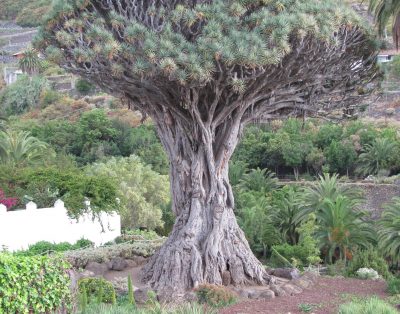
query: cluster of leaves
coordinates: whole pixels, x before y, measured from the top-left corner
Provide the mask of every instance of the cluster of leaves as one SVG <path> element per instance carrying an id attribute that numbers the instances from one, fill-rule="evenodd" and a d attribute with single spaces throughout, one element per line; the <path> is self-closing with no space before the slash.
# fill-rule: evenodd
<path id="1" fill-rule="evenodd" d="M 46 256 L 27 257 L 11 255 L 6 253 L 0 253 L 0 312 L 5 314 L 22 313 L 43 313 L 56 311 L 69 308 L 71 304 L 70 282 L 68 274 L 66 272 L 71 266 L 60 258 L 54 257 L 50 258 Z"/>
<path id="2" fill-rule="evenodd" d="M 11 208 L 18 204 L 19 199 L 15 198 L 6 197 L 4 191 L 0 189 L 0 204 L 1 204 L 5 205 L 7 209 Z"/>
<path id="3" fill-rule="evenodd" d="M 382 300 L 375 297 L 373 297 L 369 299 L 362 299 L 353 301 L 349 303 L 342 304 L 339 308 L 339 314 L 356 314 L 375 313 L 379 313 L 394 314 L 399 312 L 389 304 Z"/>
<path id="4" fill-rule="evenodd" d="M 357 252 L 354 255 L 347 268 L 347 273 L 351 276 L 355 276 L 358 270 L 362 268 L 370 268 L 378 272 L 378 274 L 387 279 L 390 277 L 390 273 L 388 269 L 388 264 L 382 256 L 377 250 L 372 247 L 368 247 L 367 249 L 355 251 Z"/>
<path id="5" fill-rule="evenodd" d="M 55 243 L 51 243 L 47 241 L 41 241 L 29 246 L 27 250 L 19 251 L 15 252 L 14 255 L 21 256 L 33 256 L 63 252 L 67 251 L 80 249 L 84 248 L 93 247 L 94 243 L 89 240 L 83 238 L 72 244 L 67 242 Z"/>
<path id="6" fill-rule="evenodd" d="M 360 24 L 360 19 L 351 11 L 332 1 L 309 1 L 305 2 L 289 0 L 259 1 L 247 1 L 216 1 L 194 5 L 183 3 L 176 6 L 164 5 L 159 8 L 154 5 L 146 6 L 140 14 L 128 17 L 116 10 L 111 10 L 107 16 L 108 22 L 95 11 L 88 9 L 90 1 L 71 2 L 57 1 L 42 30 L 37 45 L 43 48 L 51 41 L 54 45 L 47 47 L 46 54 L 52 57 L 59 62 L 63 62 L 64 52 L 71 50 L 71 55 L 77 64 L 101 62 L 115 78 L 121 77 L 125 66 L 130 68 L 131 72 L 135 77 L 150 76 L 163 76 L 186 85 L 187 81 L 208 82 L 217 70 L 216 61 L 228 66 L 235 64 L 252 68 L 277 64 L 292 50 L 290 38 L 294 37 L 303 38 L 310 34 L 325 42 L 333 42 L 332 33 L 342 25 L 353 25 Z M 237 78 L 231 77 L 233 89 L 240 91 L 244 88 L 244 82 Z M 143 16 L 150 16 L 161 23 L 147 25 L 141 20 Z M 120 64 L 121 56 L 127 64 Z"/>
<path id="7" fill-rule="evenodd" d="M 116 294 L 113 286 L 111 282 L 109 282 L 102 278 L 84 278 L 79 280 L 78 285 L 79 292 L 82 294 L 86 294 L 89 303 L 91 298 L 96 298 L 99 302 L 97 303 L 107 303 L 116 304 Z"/>
<path id="8" fill-rule="evenodd" d="M 119 182 L 118 194 L 121 200 L 120 209 L 121 220 L 123 228 L 128 228 L 135 229 L 141 227 L 153 230 L 158 227 L 163 227 L 162 214 L 162 206 L 166 205 L 170 198 L 168 177 L 160 175 L 147 166 L 142 163 L 139 158 L 135 156 L 124 158 L 111 158 L 105 162 L 92 164 L 87 170 L 88 174 L 95 177 L 104 176 Z"/>
<path id="9" fill-rule="evenodd" d="M 247 164 L 251 168 L 266 168 L 273 169 L 280 176 L 288 176 L 292 171 L 297 179 L 300 173 L 313 175 L 327 172 L 350 176 L 359 176 L 376 175 L 384 173 L 395 174 L 400 171 L 400 161 L 397 157 L 400 147 L 400 141 L 395 128 L 391 127 L 379 128 L 372 125 L 358 121 L 350 122 L 342 124 L 324 123 L 311 119 L 304 122 L 294 119 L 290 119 L 284 122 L 276 121 L 270 125 L 249 127 L 235 153 L 233 160 Z"/>

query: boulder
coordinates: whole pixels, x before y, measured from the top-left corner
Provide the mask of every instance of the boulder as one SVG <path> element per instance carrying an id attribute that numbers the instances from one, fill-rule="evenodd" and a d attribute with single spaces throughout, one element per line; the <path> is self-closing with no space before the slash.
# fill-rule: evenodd
<path id="1" fill-rule="evenodd" d="M 126 260 L 120 257 L 116 257 L 111 259 L 109 266 L 111 266 L 111 270 L 120 271 L 121 271 L 127 268 L 128 266 L 128 264 Z"/>
<path id="2" fill-rule="evenodd" d="M 275 293 L 271 290 L 267 289 L 269 290 L 263 290 L 260 294 L 258 298 L 261 299 L 270 299 L 275 298 Z"/>
<path id="3" fill-rule="evenodd" d="M 108 270 L 108 266 L 104 263 L 92 262 L 90 262 L 86 265 L 85 270 L 88 271 L 93 272 L 94 274 L 94 276 L 103 276 L 106 271 Z"/>
<path id="4" fill-rule="evenodd" d="M 296 279 L 300 277 L 300 273 L 298 269 L 296 268 L 277 268 L 273 270 L 272 271 L 271 275 L 278 277 L 289 279 Z"/>
<path id="5" fill-rule="evenodd" d="M 127 264 L 128 269 L 129 268 L 133 268 L 138 266 L 136 261 L 129 259 L 126 260 Z"/>
<path id="6" fill-rule="evenodd" d="M 270 290 L 274 292 L 275 296 L 279 297 L 282 296 L 287 296 L 288 294 L 279 286 L 275 284 L 270 284 L 269 289 L 270 287 Z"/>
<path id="7" fill-rule="evenodd" d="M 281 287 L 288 295 L 295 295 L 300 293 L 303 292 L 303 291 L 304 290 L 299 287 L 295 286 L 291 284 L 286 284 Z"/>
<path id="8" fill-rule="evenodd" d="M 303 289 L 308 289 L 313 283 L 313 282 L 307 279 L 302 277 L 291 281 L 291 284 L 295 285 Z"/>

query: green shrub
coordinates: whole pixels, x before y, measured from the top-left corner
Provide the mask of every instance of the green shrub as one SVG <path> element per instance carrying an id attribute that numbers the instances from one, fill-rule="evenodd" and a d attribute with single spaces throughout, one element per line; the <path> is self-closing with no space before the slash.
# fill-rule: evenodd
<path id="1" fill-rule="evenodd" d="M 347 276 L 348 274 L 348 273 L 345 261 L 341 260 L 337 260 L 334 264 L 328 264 L 327 267 L 327 271 L 328 275 L 333 276 Z"/>
<path id="2" fill-rule="evenodd" d="M 395 314 L 399 312 L 387 303 L 375 297 L 365 300 L 359 300 L 344 304 L 340 306 L 339 310 L 339 314 Z"/>
<path id="3" fill-rule="evenodd" d="M 91 241 L 83 238 L 79 240 L 74 244 L 71 244 L 67 242 L 55 243 L 51 243 L 47 241 L 40 241 L 34 244 L 29 246 L 27 250 L 21 251 L 16 252 L 15 255 L 24 256 L 33 256 L 38 255 L 49 254 L 57 252 L 64 252 L 83 248 L 92 247 L 94 246 L 94 243 Z"/>
<path id="4" fill-rule="evenodd" d="M 353 276 L 357 276 L 356 272 L 361 268 L 371 268 L 377 271 L 379 275 L 387 279 L 390 275 L 387 264 L 383 257 L 376 251 L 371 247 L 364 250 L 360 250 L 355 253 L 347 269 L 348 275 Z"/>
<path id="5" fill-rule="evenodd" d="M 400 278 L 390 278 L 387 282 L 387 290 L 391 295 L 395 295 L 400 294 Z"/>
<path id="6" fill-rule="evenodd" d="M 116 299 L 116 296 L 113 284 L 102 278 L 84 278 L 79 280 L 78 284 L 79 292 L 82 293 L 86 292 L 88 297 L 89 303 L 91 299 L 95 299 L 99 302 L 114 304 Z"/>
<path id="7" fill-rule="evenodd" d="M 226 288 L 222 286 L 211 285 L 209 284 L 205 284 L 199 286 L 196 290 L 196 294 L 198 298 L 199 304 L 207 304 L 213 307 L 223 307 L 235 303 L 237 299 L 237 297 L 233 292 Z"/>
<path id="8" fill-rule="evenodd" d="M 80 79 L 76 81 L 75 87 L 79 92 L 83 94 L 87 94 L 91 92 L 94 88 L 93 84 L 83 79 Z"/>
<path id="9" fill-rule="evenodd" d="M 52 258 L 45 256 L 28 257 L 20 256 L 16 256 L 6 253 L 0 253 L 0 313 L 8 314 L 23 313 L 49 313 L 58 310 L 65 309 L 71 305 L 70 280 L 67 271 L 71 266 L 62 259 L 58 257 Z"/>

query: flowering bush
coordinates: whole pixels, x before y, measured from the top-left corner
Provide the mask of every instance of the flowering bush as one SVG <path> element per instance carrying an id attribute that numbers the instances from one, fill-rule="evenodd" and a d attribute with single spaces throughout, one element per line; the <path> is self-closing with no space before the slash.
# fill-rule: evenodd
<path id="1" fill-rule="evenodd" d="M 9 209 L 17 205 L 18 203 L 18 199 L 16 198 L 12 198 L 6 197 L 4 191 L 0 189 L 0 204 L 2 204 L 4 205 Z"/>
<path id="2" fill-rule="evenodd" d="M 374 269 L 370 268 L 359 268 L 356 273 L 359 278 L 362 279 L 379 279 L 380 277 L 378 273 Z"/>

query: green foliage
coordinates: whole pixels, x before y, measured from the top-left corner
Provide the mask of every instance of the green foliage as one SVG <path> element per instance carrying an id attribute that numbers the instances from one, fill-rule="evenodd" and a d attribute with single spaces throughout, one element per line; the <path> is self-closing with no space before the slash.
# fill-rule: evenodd
<path id="1" fill-rule="evenodd" d="M 23 72 L 28 74 L 31 75 L 35 73 L 37 74 L 40 70 L 42 66 L 42 63 L 37 51 L 31 48 L 29 48 L 24 51 L 22 56 L 19 60 L 19 64 L 18 62 L 19 67 Z"/>
<path id="2" fill-rule="evenodd" d="M 315 213 L 319 229 L 315 235 L 320 244 L 321 249 L 326 251 L 327 262 L 332 262 L 334 254 L 339 249 L 339 256 L 335 257 L 345 260 L 349 258 L 349 253 L 354 251 L 358 248 L 366 248 L 369 244 L 375 240 L 375 235 L 372 228 L 367 223 L 363 221 L 364 213 L 354 208 L 354 202 L 343 196 L 338 196 L 336 200 L 325 199 L 319 210 Z"/>
<path id="3" fill-rule="evenodd" d="M 339 314 L 374 314 L 378 313 L 385 314 L 394 314 L 398 313 L 396 309 L 384 301 L 377 298 L 377 297 L 373 297 L 366 300 L 359 300 L 353 301 L 349 303 L 343 304 L 339 307 Z"/>
<path id="4" fill-rule="evenodd" d="M 12 20 L 16 19 L 17 23 L 22 26 L 39 26 L 43 20 L 43 18 L 50 8 L 51 0 L 2 0 L 0 4 L 0 20 Z"/>
<path id="5" fill-rule="evenodd" d="M 21 75 L 15 83 L 10 85 L 3 89 L 0 93 L 0 105 L 1 103 L 0 111 L 5 113 L 7 116 L 15 114 L 20 114 L 38 106 L 39 104 L 41 92 L 45 88 L 47 84 L 46 80 L 38 76 L 30 78 L 25 75 Z"/>
<path id="6" fill-rule="evenodd" d="M 128 278 L 128 300 L 130 304 L 135 305 L 136 305 L 135 299 L 134 296 L 134 292 L 133 288 L 131 275 L 129 275 Z"/>
<path id="7" fill-rule="evenodd" d="M 51 243 L 47 241 L 40 241 L 34 244 L 29 246 L 27 250 L 19 251 L 15 252 L 14 255 L 23 256 L 32 256 L 48 254 L 73 250 L 90 247 L 94 247 L 94 243 L 89 240 L 81 238 L 83 239 L 78 240 L 75 244 L 71 244 L 67 242 L 55 243 Z"/>
<path id="8" fill-rule="evenodd" d="M 75 84 L 75 88 L 82 94 L 86 95 L 93 91 L 94 89 L 94 88 L 93 84 L 92 84 L 86 80 L 82 79 L 78 79 Z"/>
<path id="9" fill-rule="evenodd" d="M 286 260 L 293 266 L 302 268 L 308 265 L 313 264 L 317 264 L 320 262 L 318 245 L 317 241 L 312 237 L 316 231 L 317 227 L 315 224 L 315 216 L 311 215 L 311 217 L 301 226 L 298 229 L 300 236 L 299 243 L 295 245 L 291 245 L 287 243 L 282 244 L 273 246 L 272 254 L 271 259 L 271 263 L 277 266 L 288 266 Z"/>
<path id="10" fill-rule="evenodd" d="M 115 291 L 113 285 L 109 282 L 102 278 L 84 278 L 79 280 L 78 284 L 78 288 L 80 293 L 86 292 L 89 300 L 95 299 L 101 303 L 109 303 L 114 304 L 116 296 L 115 295 Z"/>
<path id="11" fill-rule="evenodd" d="M 228 289 L 222 286 L 219 286 L 207 284 L 203 284 L 198 287 L 195 291 L 198 298 L 199 304 L 207 304 L 213 307 L 223 307 L 235 303 L 237 300 L 237 296 L 232 292 Z"/>
<path id="12" fill-rule="evenodd" d="M 371 174 L 374 175 L 378 174 L 382 170 L 390 170 L 392 166 L 390 162 L 391 157 L 395 150 L 395 143 L 385 138 L 378 138 L 371 144 L 367 144 L 364 149 L 364 151 L 359 157 L 359 164 L 358 172 L 363 175 L 367 175 Z"/>
<path id="13" fill-rule="evenodd" d="M 314 309 L 315 305 L 307 303 L 300 303 L 299 305 L 298 303 L 298 308 L 301 312 L 308 313 L 312 311 Z"/>
<path id="14" fill-rule="evenodd" d="M 55 167 L 39 167 L 35 168 L 26 168 L 18 171 L 15 178 L 7 176 L 0 176 L 0 185 L 3 186 L 15 185 L 14 194 L 18 196 L 22 199 L 26 195 L 38 204 L 38 206 L 43 208 L 53 206 L 56 199 L 62 199 L 71 216 L 76 216 L 86 211 L 85 201 L 89 199 L 91 209 L 94 213 L 104 211 L 114 211 L 119 209 L 119 204 L 116 198 L 119 196 L 116 182 L 104 175 L 91 176 L 84 173 L 77 168 L 68 168 L 62 169 Z"/>
<path id="15" fill-rule="evenodd" d="M 24 313 L 45 313 L 70 308 L 71 300 L 69 275 L 66 272 L 71 266 L 60 258 L 51 258 L 44 256 L 29 257 L 15 256 L 5 253 L 0 253 L 0 312 L 5 314 Z"/>
<path id="16" fill-rule="evenodd" d="M 271 172 L 266 169 L 262 169 L 256 168 L 258 169 L 253 169 L 248 173 L 243 174 L 242 178 L 239 184 L 239 188 L 245 191 L 253 191 L 261 193 L 267 193 L 277 188 L 279 182 L 274 173 Z"/>
<path id="17" fill-rule="evenodd" d="M 391 257 L 394 262 L 395 262 L 400 260 L 400 198 L 395 197 L 391 202 L 385 205 L 385 210 L 384 210 L 378 223 L 379 227 L 378 232 L 378 242 L 380 247 L 383 251 L 386 257 Z"/>
<path id="18" fill-rule="evenodd" d="M 20 167 L 25 165 L 34 164 L 42 161 L 45 155 L 51 153 L 45 143 L 30 135 L 30 133 L 22 131 L 13 131 L 9 130 L 4 132 L 0 130 L 0 160 L 5 164 L 9 165 L 13 167 Z"/>
<path id="19" fill-rule="evenodd" d="M 400 278 L 392 277 L 394 278 L 389 278 L 387 282 L 387 292 L 392 295 L 396 295 L 400 294 Z"/>
<path id="20" fill-rule="evenodd" d="M 350 276 L 355 276 L 358 269 L 363 268 L 371 268 L 378 272 L 378 274 L 387 279 L 390 275 L 387 264 L 385 260 L 380 253 L 372 247 L 369 247 L 366 249 L 356 251 L 351 260 L 348 266 L 347 271 Z"/>
<path id="21" fill-rule="evenodd" d="M 160 175 L 152 170 L 149 166 L 145 166 L 136 155 L 126 158 L 113 158 L 103 163 L 96 163 L 86 169 L 88 173 L 93 176 L 103 176 L 113 179 L 119 183 L 119 196 L 121 200 L 120 212 L 122 220 L 122 226 L 125 228 L 132 228 L 145 227 L 149 229 L 154 229 L 163 225 L 162 219 L 162 206 L 169 202 L 169 182 L 167 177 Z"/>
<path id="22" fill-rule="evenodd" d="M 79 306 L 82 313 L 85 313 L 87 308 L 88 302 L 88 297 L 86 289 L 86 287 L 83 287 L 79 293 Z"/>

